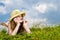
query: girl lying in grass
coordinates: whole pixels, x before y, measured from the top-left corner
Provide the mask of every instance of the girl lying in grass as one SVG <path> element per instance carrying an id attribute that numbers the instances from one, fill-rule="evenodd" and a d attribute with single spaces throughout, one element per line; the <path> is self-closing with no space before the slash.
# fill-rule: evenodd
<path id="1" fill-rule="evenodd" d="M 1 25 L 3 25 L 7 27 L 8 27 L 8 34 L 11 35 L 15 35 L 19 33 L 24 31 L 25 30 L 28 32 L 26 33 L 31 33 L 31 32 L 28 26 L 27 27 L 28 24 L 26 20 L 24 20 L 25 12 L 21 12 L 18 10 L 14 10 L 11 14 L 10 16 L 12 17 L 9 19 L 9 22 L 7 26 L 5 23 L 1 23 Z"/>

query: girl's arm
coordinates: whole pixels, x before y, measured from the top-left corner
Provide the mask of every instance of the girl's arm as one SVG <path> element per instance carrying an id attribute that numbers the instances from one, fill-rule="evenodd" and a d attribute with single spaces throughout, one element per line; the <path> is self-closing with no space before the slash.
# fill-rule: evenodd
<path id="1" fill-rule="evenodd" d="M 8 23 L 8 34 L 11 35 L 12 31 L 10 23 Z"/>
<path id="2" fill-rule="evenodd" d="M 30 29 L 29 29 L 27 21 L 24 21 L 23 28 L 24 26 L 24 29 L 28 32 L 26 33 L 31 33 Z"/>
<path id="3" fill-rule="evenodd" d="M 8 29 L 9 30 L 9 34 L 12 35 L 16 35 L 20 25 L 20 23 L 18 23 L 16 27 L 12 32 L 12 30 L 10 26 L 10 23 Z"/>
<path id="4" fill-rule="evenodd" d="M 16 35 L 20 25 L 20 23 L 18 23 L 16 27 L 12 33 L 11 35 Z"/>

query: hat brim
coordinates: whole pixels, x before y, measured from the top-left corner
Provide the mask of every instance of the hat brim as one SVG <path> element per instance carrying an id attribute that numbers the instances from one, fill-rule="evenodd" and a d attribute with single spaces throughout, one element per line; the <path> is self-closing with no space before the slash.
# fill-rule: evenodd
<path id="1" fill-rule="evenodd" d="M 25 12 L 21 12 L 20 14 L 15 15 L 9 19 L 7 20 L 11 21 L 13 18 L 17 17 L 17 16 L 22 14 L 24 18 L 25 14 L 26 16 Z"/>

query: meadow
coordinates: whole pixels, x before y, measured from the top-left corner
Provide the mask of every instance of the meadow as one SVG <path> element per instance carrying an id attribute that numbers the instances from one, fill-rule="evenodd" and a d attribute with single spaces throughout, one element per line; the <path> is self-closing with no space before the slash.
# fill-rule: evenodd
<path id="1" fill-rule="evenodd" d="M 34 27 L 30 28 L 32 32 L 32 34 L 29 34 L 25 32 L 23 33 L 18 34 L 14 36 L 11 36 L 5 33 L 7 32 L 4 30 L 3 29 L 0 33 L 0 40 L 60 40 L 60 25 L 57 26 L 52 27 L 48 26 L 50 27 L 45 27 L 41 29 L 42 28 L 36 28 Z"/>

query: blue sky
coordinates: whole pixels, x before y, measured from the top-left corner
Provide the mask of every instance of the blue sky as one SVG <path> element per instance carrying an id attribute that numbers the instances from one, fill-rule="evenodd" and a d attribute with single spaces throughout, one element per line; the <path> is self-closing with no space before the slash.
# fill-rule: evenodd
<path id="1" fill-rule="evenodd" d="M 26 12 L 26 16 L 25 17 L 28 21 L 32 23 L 39 22 L 47 24 L 60 24 L 60 17 L 59 19 L 60 15 L 60 0 L 0 0 L 0 22 L 7 22 L 8 20 L 9 17 L 10 19 L 10 14 L 13 10 L 18 9 L 21 11 L 25 11 Z"/>

